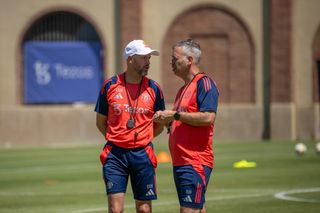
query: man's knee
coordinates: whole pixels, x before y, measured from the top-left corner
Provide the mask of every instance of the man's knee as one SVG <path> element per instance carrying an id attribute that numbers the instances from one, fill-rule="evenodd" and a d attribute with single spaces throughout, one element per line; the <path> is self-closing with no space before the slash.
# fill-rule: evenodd
<path id="1" fill-rule="evenodd" d="M 139 201 L 136 201 L 136 211 L 139 213 L 151 213 L 152 211 L 151 202 L 147 202 L 147 203 Z"/>
<path id="2" fill-rule="evenodd" d="M 110 205 L 109 208 L 108 212 L 109 211 L 111 213 L 123 213 L 123 208 L 122 207 Z"/>
<path id="3" fill-rule="evenodd" d="M 199 209 L 185 207 L 180 207 L 180 212 L 183 213 L 199 213 L 202 211 Z"/>
<path id="4" fill-rule="evenodd" d="M 111 213 L 122 213 L 124 210 L 124 193 L 120 193 L 116 194 L 110 195 L 108 197 L 108 211 Z"/>

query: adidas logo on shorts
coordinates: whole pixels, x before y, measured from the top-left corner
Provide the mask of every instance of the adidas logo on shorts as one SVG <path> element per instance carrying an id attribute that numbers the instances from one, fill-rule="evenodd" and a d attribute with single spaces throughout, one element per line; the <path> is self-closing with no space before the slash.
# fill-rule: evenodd
<path id="1" fill-rule="evenodd" d="M 190 196 L 191 195 L 189 195 L 181 200 L 184 202 L 192 202 L 192 200 Z"/>
<path id="2" fill-rule="evenodd" d="M 152 189 L 148 189 L 150 190 L 146 193 L 146 196 L 151 196 L 155 195 Z"/>

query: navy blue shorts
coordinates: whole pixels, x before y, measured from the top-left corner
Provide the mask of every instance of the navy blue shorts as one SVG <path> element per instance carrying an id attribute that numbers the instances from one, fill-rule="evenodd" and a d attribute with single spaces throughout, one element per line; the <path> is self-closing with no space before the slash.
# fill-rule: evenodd
<path id="1" fill-rule="evenodd" d="M 173 171 L 174 169 L 174 179 L 179 200 L 180 206 L 197 209 L 202 209 L 205 202 L 205 194 L 207 185 L 209 181 L 212 169 L 206 166 L 203 166 L 204 178 L 195 170 L 193 166 L 189 165 L 185 165 L 183 166 L 174 166 Z M 205 183 L 203 182 L 205 178 Z"/>
<path id="2" fill-rule="evenodd" d="M 132 190 L 134 195 L 134 199 L 139 200 L 152 200 L 157 199 L 156 190 L 156 179 L 155 170 L 157 165 L 156 156 L 155 156 L 152 143 L 149 144 L 145 147 L 138 148 L 132 149 L 125 149 L 108 142 L 105 146 L 103 150 L 100 155 L 100 159 L 103 166 L 103 176 L 106 188 L 107 194 L 121 193 L 125 193 L 126 191 L 129 175 L 131 182 Z"/>

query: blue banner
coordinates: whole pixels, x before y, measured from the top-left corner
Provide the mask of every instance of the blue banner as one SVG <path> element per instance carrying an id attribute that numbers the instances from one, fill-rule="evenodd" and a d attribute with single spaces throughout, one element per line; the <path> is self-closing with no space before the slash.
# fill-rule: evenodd
<path id="1" fill-rule="evenodd" d="M 76 102 L 95 103 L 103 79 L 102 70 L 103 69 L 101 52 L 102 48 L 101 44 L 97 42 L 27 42 L 24 46 L 24 103 L 72 103 Z"/>

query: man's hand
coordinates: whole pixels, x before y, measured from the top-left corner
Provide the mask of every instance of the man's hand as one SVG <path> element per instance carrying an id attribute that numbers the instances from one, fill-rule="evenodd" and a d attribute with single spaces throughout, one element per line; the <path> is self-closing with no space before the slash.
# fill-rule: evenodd
<path id="1" fill-rule="evenodd" d="M 163 111 L 158 111 L 154 114 L 153 119 L 153 121 L 157 123 L 161 123 L 167 126 L 168 124 L 174 120 L 173 114 L 174 115 L 176 111 L 170 110 L 165 110 Z"/>

